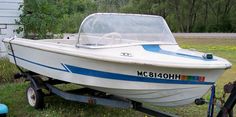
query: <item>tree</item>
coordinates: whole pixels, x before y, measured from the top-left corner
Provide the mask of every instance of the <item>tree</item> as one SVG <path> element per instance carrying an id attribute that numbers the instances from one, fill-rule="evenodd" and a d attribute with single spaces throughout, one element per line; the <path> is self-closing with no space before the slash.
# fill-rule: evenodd
<path id="1" fill-rule="evenodd" d="M 20 15 L 20 21 L 17 21 L 18 24 L 23 25 L 23 27 L 21 27 L 16 31 L 24 31 L 26 37 L 28 37 L 28 35 L 32 33 L 33 34 L 33 38 L 46 38 L 48 34 L 52 36 L 53 33 L 57 33 L 59 31 L 57 25 L 59 22 L 58 23 L 58 18 L 61 16 L 57 9 L 57 7 L 54 0 L 25 0 L 24 2 L 24 6 L 20 7 L 23 8 L 23 14 Z"/>
<path id="2" fill-rule="evenodd" d="M 78 31 L 80 24 L 86 15 L 93 13 L 97 11 L 97 7 L 94 1 L 90 0 L 37 0 L 24 0 L 24 5 L 20 8 L 23 9 L 23 14 L 20 15 L 20 21 L 17 21 L 18 24 L 23 25 L 16 30 L 18 32 L 24 31 L 25 37 L 30 38 L 52 38 L 54 33 L 73 33 L 78 32 Z M 32 34 L 32 37 L 28 36 Z"/>
<path id="3" fill-rule="evenodd" d="M 234 12 L 236 9 L 236 0 L 24 0 L 23 14 L 20 16 L 20 20 L 18 23 L 24 26 L 16 30 L 19 32 L 24 30 L 26 36 L 29 34 L 33 34 L 33 37 L 41 38 L 45 38 L 49 35 L 51 36 L 55 33 L 73 33 L 78 32 L 80 24 L 85 17 L 86 16 L 92 13 L 99 12 L 118 12 L 133 13 L 144 14 L 159 15 L 166 19 L 172 31 L 177 32 L 231 32 L 236 31 L 236 12 Z"/>

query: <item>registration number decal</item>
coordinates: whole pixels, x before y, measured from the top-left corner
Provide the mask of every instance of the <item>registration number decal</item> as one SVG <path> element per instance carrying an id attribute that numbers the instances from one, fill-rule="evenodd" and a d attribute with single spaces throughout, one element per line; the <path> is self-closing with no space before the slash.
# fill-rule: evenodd
<path id="1" fill-rule="evenodd" d="M 187 75 L 179 74 L 163 73 L 150 72 L 144 71 L 137 71 L 137 76 L 141 77 L 150 78 L 157 78 L 162 79 L 177 80 L 188 80 L 195 81 L 204 82 L 205 80 L 205 76 L 197 76 Z"/>

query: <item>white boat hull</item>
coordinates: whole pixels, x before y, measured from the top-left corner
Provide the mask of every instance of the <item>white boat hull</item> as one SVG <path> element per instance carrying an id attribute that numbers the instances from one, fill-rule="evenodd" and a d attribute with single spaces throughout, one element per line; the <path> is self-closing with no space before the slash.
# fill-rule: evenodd
<path id="1" fill-rule="evenodd" d="M 56 79 L 69 82 L 74 83 L 81 85 L 112 94 L 124 97 L 133 100 L 142 102 L 146 102 L 154 105 L 165 106 L 177 106 L 192 103 L 196 98 L 200 98 L 208 91 L 211 86 L 223 72 L 225 69 L 190 69 L 178 68 L 180 69 L 146 65 L 144 64 L 130 64 L 104 61 L 100 60 L 92 59 L 64 54 L 46 50 L 29 47 L 18 44 L 11 44 L 14 51 L 13 54 L 10 47 L 9 49 L 9 44 L 5 44 L 8 46 L 8 54 L 11 62 L 15 63 L 20 66 L 31 71 Z M 205 76 L 204 82 L 193 81 L 189 80 L 182 80 L 175 76 L 179 74 L 194 76 Z M 168 78 L 163 78 L 149 77 L 155 75 L 156 75 L 156 73 L 169 74 Z"/>

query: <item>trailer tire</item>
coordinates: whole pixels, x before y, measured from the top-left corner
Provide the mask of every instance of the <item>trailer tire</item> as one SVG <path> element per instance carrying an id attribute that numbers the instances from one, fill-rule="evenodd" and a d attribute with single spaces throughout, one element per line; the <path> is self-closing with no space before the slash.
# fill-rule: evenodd
<path id="1" fill-rule="evenodd" d="M 34 107 L 36 109 L 43 109 L 44 107 L 44 95 L 41 89 L 37 90 L 36 90 L 34 86 L 29 86 L 26 91 L 26 97 L 28 102 L 30 106 Z"/>
<path id="2" fill-rule="evenodd" d="M 7 114 L 0 114 L 0 117 L 7 117 Z"/>

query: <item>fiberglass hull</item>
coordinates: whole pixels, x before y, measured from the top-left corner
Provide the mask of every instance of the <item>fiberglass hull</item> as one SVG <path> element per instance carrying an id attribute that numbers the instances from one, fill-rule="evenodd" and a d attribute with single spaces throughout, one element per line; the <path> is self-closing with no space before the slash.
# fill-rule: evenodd
<path id="1" fill-rule="evenodd" d="M 142 102 L 146 102 L 154 105 L 165 106 L 177 106 L 192 103 L 195 99 L 203 96 L 209 89 L 223 72 L 225 69 L 197 69 L 175 68 L 155 66 L 148 65 L 142 64 L 134 64 L 122 63 L 107 61 L 85 58 L 86 57 L 75 56 L 58 52 L 50 51 L 50 49 L 42 49 L 35 47 L 26 46 L 19 43 L 12 43 L 12 47 L 9 46 L 9 42 L 6 41 L 5 44 L 7 46 L 9 58 L 12 63 L 15 63 L 13 55 L 15 56 L 16 64 L 24 68 L 42 75 L 56 79 L 81 85 L 97 90 L 120 96 L 133 100 Z M 204 76 L 204 78 L 198 77 L 193 76 Z M 14 53 L 12 53 L 12 48 L 13 48 Z M 182 76 L 187 75 L 189 76 Z"/>

